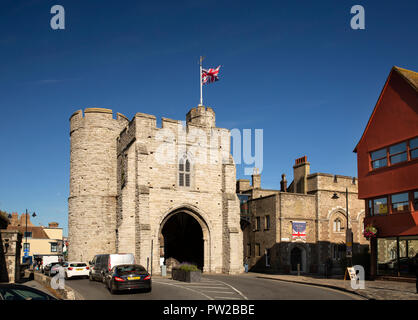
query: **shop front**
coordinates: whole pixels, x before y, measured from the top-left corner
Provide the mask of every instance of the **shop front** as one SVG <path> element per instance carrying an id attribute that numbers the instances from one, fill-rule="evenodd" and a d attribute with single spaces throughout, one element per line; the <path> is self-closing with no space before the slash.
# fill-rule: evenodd
<path id="1" fill-rule="evenodd" d="M 390 237 L 386 238 L 377 238 L 377 276 L 392 276 L 411 277 L 415 277 L 414 258 L 418 253 L 418 235 L 416 236 Z"/>

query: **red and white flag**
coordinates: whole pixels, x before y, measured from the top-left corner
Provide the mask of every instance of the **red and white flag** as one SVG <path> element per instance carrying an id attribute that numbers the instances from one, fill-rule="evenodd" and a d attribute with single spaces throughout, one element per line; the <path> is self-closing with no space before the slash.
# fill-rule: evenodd
<path id="1" fill-rule="evenodd" d="M 220 66 L 216 67 L 218 68 L 202 69 L 202 80 L 201 78 L 202 84 L 211 83 L 219 80 L 219 75 L 218 77 Z"/>

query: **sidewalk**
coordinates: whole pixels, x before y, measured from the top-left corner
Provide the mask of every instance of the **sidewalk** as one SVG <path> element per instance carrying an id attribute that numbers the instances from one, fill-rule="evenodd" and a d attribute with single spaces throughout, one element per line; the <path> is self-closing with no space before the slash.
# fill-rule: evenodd
<path id="1" fill-rule="evenodd" d="M 66 284 L 64 290 L 60 289 L 55 290 L 51 288 L 51 278 L 37 271 L 35 272 L 26 271 L 24 277 L 17 283 L 29 286 L 42 291 L 59 299 L 70 300 L 84 300 L 84 297 L 78 292 Z"/>
<path id="2" fill-rule="evenodd" d="M 36 281 L 34 280 L 30 280 L 25 282 L 19 283 L 17 284 L 22 284 L 22 285 L 30 287 L 41 291 L 47 294 L 56 297 L 54 298 L 59 298 L 57 297 L 45 287 Z"/>
<path id="3" fill-rule="evenodd" d="M 272 279 L 282 281 L 305 284 L 313 285 L 331 288 L 348 292 L 359 295 L 367 299 L 380 300 L 418 300 L 418 294 L 416 294 L 416 288 L 415 283 L 379 280 L 373 281 L 365 281 L 365 289 L 359 289 L 355 290 L 351 288 L 351 281 L 349 280 L 323 278 L 307 275 L 295 276 L 297 275 L 282 275 L 254 273 L 252 274 L 259 278 Z"/>

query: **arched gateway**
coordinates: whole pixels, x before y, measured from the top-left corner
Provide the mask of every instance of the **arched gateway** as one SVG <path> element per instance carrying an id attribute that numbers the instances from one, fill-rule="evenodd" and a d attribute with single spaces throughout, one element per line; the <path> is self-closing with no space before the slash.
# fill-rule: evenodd
<path id="1" fill-rule="evenodd" d="M 110 109 L 90 108 L 75 112 L 70 119 L 71 152 L 69 214 L 69 260 L 90 260 L 98 253 L 134 253 L 136 262 L 150 269 L 153 274 L 161 274 L 161 258 L 175 258 L 182 262 L 196 263 L 204 272 L 223 273 L 243 273 L 243 240 L 240 225 L 240 206 L 236 191 L 236 167 L 230 151 L 231 131 L 215 126 L 215 111 L 210 107 L 198 106 L 187 113 L 185 126 L 183 121 L 163 118 L 159 127 L 155 116 L 139 112 L 130 120 L 117 112 L 115 119 Z"/>
<path id="2" fill-rule="evenodd" d="M 195 264 L 203 271 L 210 271 L 210 251 L 209 247 L 210 233 L 209 228 L 203 217 L 193 210 L 184 207 L 175 210 L 166 215 L 160 225 L 159 239 L 160 243 L 160 256 L 166 260 L 172 257 L 181 263 L 184 262 Z"/>

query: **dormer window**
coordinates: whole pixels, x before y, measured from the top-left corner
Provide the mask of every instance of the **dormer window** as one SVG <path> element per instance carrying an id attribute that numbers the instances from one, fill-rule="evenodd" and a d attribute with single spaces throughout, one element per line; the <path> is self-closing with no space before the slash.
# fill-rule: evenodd
<path id="1" fill-rule="evenodd" d="M 179 161 L 179 186 L 186 187 L 190 187 L 190 183 L 191 165 L 190 160 L 186 157 L 188 156 L 183 156 Z"/>

